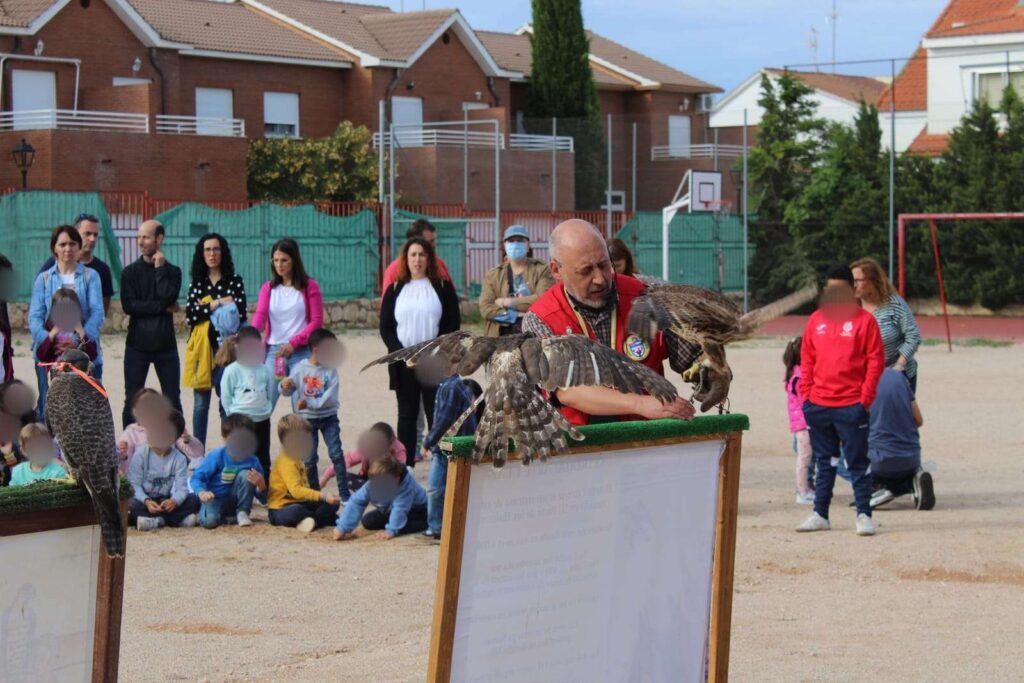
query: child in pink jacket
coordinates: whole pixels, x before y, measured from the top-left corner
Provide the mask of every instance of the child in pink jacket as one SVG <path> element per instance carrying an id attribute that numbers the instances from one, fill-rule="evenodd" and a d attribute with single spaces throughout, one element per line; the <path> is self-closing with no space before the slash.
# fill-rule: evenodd
<path id="1" fill-rule="evenodd" d="M 802 338 L 798 336 L 787 344 L 783 358 L 786 368 L 785 389 L 786 393 L 790 431 L 794 437 L 794 449 L 797 455 L 796 470 L 796 482 L 797 488 L 796 501 L 797 505 L 812 505 L 814 501 L 814 491 L 810 484 L 810 470 L 812 459 L 812 448 L 798 387 L 802 376 L 800 364 L 800 353 Z"/>
<path id="2" fill-rule="evenodd" d="M 369 468 L 372 458 L 364 456 L 360 448 L 345 450 L 346 469 L 349 469 L 357 465 L 361 466 L 357 473 L 348 473 L 347 477 L 350 490 L 354 491 L 359 489 L 367 481 Z M 385 442 L 391 444 L 387 454 L 403 465 L 407 463 L 407 453 L 403 444 L 398 440 L 392 427 L 388 423 L 381 422 L 374 424 L 369 430 L 373 432 L 378 432 Z M 337 474 L 332 464 L 325 470 L 320 479 L 320 490 Z"/>

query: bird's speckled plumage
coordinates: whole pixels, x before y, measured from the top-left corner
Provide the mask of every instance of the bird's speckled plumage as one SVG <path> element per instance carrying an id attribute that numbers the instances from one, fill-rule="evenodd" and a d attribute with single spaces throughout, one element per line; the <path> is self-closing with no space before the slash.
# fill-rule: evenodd
<path id="1" fill-rule="evenodd" d="M 68 368 L 57 365 L 52 369 L 46 403 L 46 415 L 47 425 L 57 441 L 72 475 L 89 492 L 100 525 L 107 554 L 112 557 L 124 556 L 125 538 L 118 497 L 117 455 L 112 412 L 108 399 L 85 379 Z M 71 350 L 62 355 L 62 360 L 78 364 L 80 351 Z"/>
<path id="2" fill-rule="evenodd" d="M 506 463 L 509 439 L 514 441 L 523 464 L 563 453 L 567 447 L 565 433 L 577 440 L 584 438 L 542 393 L 575 386 L 607 386 L 625 393 L 649 393 L 666 404 L 676 399 L 677 393 L 672 383 L 648 368 L 580 334 L 541 339 L 526 333 L 495 338 L 478 336 L 466 331 L 458 331 L 395 352 L 372 362 L 368 366 L 404 361 L 410 367 L 436 366 L 437 378 L 455 373 L 467 377 L 486 364 L 488 384 L 481 398 L 486 404 L 475 435 L 474 460 L 479 462 L 485 453 L 491 452 L 495 468 Z M 447 433 L 455 434 L 462 423 L 475 408 L 474 403 Z"/>

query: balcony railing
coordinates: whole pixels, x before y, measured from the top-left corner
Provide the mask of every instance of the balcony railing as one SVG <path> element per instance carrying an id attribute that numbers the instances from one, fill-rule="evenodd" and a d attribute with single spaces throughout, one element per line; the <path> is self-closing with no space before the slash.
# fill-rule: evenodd
<path id="1" fill-rule="evenodd" d="M 400 130 L 395 132 L 396 145 L 400 148 L 449 146 L 493 149 L 495 145 L 495 133 L 484 131 L 466 131 L 454 129 L 439 129 L 424 128 Z M 498 135 L 498 143 L 502 149 L 533 151 L 561 151 L 572 152 L 574 148 L 573 138 L 568 136 L 557 136 L 510 134 L 506 142 L 506 135 Z M 390 141 L 390 133 L 377 133 L 373 135 L 373 149 L 378 149 L 383 138 L 386 146 Z"/>
<path id="2" fill-rule="evenodd" d="M 149 117 L 145 114 L 113 112 L 52 109 L 40 110 L 0 111 L 0 131 L 21 130 L 60 129 L 145 133 L 149 133 Z"/>
<path id="3" fill-rule="evenodd" d="M 161 134 L 194 135 L 230 137 L 245 137 L 245 123 L 244 119 L 169 115 L 156 115 L 156 133 Z"/>
<path id="4" fill-rule="evenodd" d="M 708 159 L 717 157 L 722 158 L 737 158 L 743 155 L 743 145 L 709 144 L 692 144 L 688 145 L 673 145 L 651 146 L 651 161 L 660 161 L 684 159 Z"/>

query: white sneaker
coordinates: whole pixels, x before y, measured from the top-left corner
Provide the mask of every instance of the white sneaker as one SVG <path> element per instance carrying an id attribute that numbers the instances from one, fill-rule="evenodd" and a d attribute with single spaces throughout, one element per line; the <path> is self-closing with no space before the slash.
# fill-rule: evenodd
<path id="1" fill-rule="evenodd" d="M 815 496 L 814 492 L 801 493 L 797 492 L 795 501 L 797 505 L 813 505 Z"/>
<path id="2" fill-rule="evenodd" d="M 870 507 L 873 509 L 884 505 L 894 500 L 896 496 L 888 489 L 883 488 L 875 491 L 872 495 L 870 501 Z"/>
<path id="3" fill-rule="evenodd" d="M 140 531 L 148 531 L 155 530 L 164 526 L 166 521 L 161 517 L 138 517 L 137 522 L 137 529 Z"/>
<path id="4" fill-rule="evenodd" d="M 826 531 L 830 530 L 830 521 L 815 512 L 814 512 L 804 520 L 800 525 L 796 527 L 796 532 L 803 532 Z"/>
<path id="5" fill-rule="evenodd" d="M 856 533 L 860 536 L 873 536 L 876 532 L 875 526 L 871 517 L 862 513 L 857 515 L 856 524 Z"/>
<path id="6" fill-rule="evenodd" d="M 308 534 L 312 532 L 315 528 L 316 524 L 315 519 L 311 517 L 305 518 L 296 525 L 297 530 L 304 534 Z"/>
<path id="7" fill-rule="evenodd" d="M 236 515 L 237 521 L 237 525 L 240 527 L 247 527 L 252 525 L 253 523 L 248 513 L 242 511 L 238 511 Z"/>
<path id="8" fill-rule="evenodd" d="M 198 522 L 198 515 L 194 514 L 190 514 L 183 519 L 179 526 L 182 528 L 191 528 L 197 526 Z"/>

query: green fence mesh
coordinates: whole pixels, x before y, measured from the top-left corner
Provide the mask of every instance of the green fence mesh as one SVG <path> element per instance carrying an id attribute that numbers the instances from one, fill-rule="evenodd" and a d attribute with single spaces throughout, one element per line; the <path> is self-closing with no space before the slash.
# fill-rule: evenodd
<path id="1" fill-rule="evenodd" d="M 270 276 L 270 250 L 274 242 L 289 236 L 300 244 L 305 269 L 319 284 L 326 300 L 375 296 L 379 256 L 377 219 L 369 208 L 349 217 L 335 217 L 319 212 L 311 205 L 288 207 L 271 204 L 261 204 L 245 210 L 233 211 L 215 209 L 199 204 L 187 202 L 156 216 L 166 229 L 165 252 L 169 260 L 183 269 L 182 300 L 187 293 L 188 275 L 197 241 L 204 233 L 217 232 L 229 240 L 236 271 L 241 274 L 253 303 L 258 289 Z"/>
<path id="2" fill-rule="evenodd" d="M 465 281 L 467 219 L 459 218 L 442 218 L 425 215 L 397 209 L 394 215 L 392 237 L 392 253 L 397 255 L 405 241 L 406 230 L 417 219 L 423 218 L 431 222 L 437 229 L 438 254 L 445 263 L 451 275 L 457 292 L 463 292 Z"/>
<path id="3" fill-rule="evenodd" d="M 98 193 L 84 193 L 33 191 L 21 191 L 0 197 L 0 251 L 14 264 L 15 280 L 15 301 L 26 302 L 30 301 L 32 288 L 40 267 L 51 255 L 49 241 L 54 227 L 63 224 L 72 224 L 81 213 L 95 215 L 101 223 L 101 237 L 94 254 L 111 266 L 116 291 L 120 281 L 121 265 L 118 245 L 102 200 Z"/>
<path id="4" fill-rule="evenodd" d="M 735 216 L 717 216 L 707 213 L 678 213 L 670 223 L 669 278 L 672 282 L 688 284 L 729 292 L 743 291 L 743 233 L 742 218 Z M 658 212 L 638 212 L 617 234 L 633 251 L 637 268 L 643 273 L 659 277 L 662 273 L 662 215 Z M 753 247 L 748 250 L 748 259 L 753 257 Z"/>

